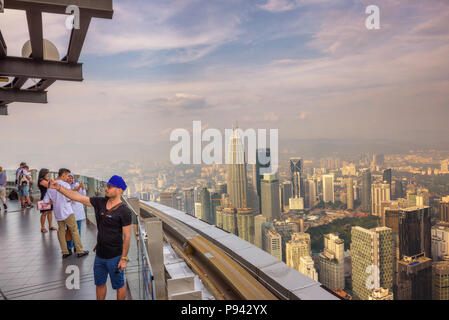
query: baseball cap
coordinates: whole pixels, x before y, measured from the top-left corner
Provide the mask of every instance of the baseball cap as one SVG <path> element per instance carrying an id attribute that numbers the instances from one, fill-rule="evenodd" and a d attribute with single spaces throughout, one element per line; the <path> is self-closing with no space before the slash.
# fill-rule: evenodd
<path id="1" fill-rule="evenodd" d="M 124 190 L 126 190 L 127 186 L 125 182 L 122 177 L 121 177 L 117 175 L 113 175 L 109 180 L 108 182 L 103 182 L 105 183 L 121 189 Z"/>

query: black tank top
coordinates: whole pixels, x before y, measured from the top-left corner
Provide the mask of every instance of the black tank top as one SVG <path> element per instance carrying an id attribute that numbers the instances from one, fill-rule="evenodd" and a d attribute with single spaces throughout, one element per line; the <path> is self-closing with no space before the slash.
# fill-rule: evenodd
<path id="1" fill-rule="evenodd" d="M 41 194 L 40 199 L 41 200 L 43 200 L 46 194 L 48 188 L 47 188 L 43 186 L 42 186 L 40 182 L 46 179 L 42 178 L 40 178 L 38 182 L 38 186 Z"/>

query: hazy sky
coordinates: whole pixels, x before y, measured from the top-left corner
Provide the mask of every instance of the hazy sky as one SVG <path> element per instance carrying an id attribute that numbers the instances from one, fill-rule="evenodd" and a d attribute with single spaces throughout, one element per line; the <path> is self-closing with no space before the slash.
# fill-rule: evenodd
<path id="1" fill-rule="evenodd" d="M 224 0 L 220 1 L 208 0 L 115 0 L 113 20 L 93 19 L 82 54 L 84 81 L 80 83 L 58 82 L 49 88 L 47 105 L 11 103 L 8 117 L 0 117 L 0 165 L 13 166 L 24 159 L 36 166 L 50 165 L 57 166 L 88 161 L 106 161 L 112 157 L 119 159 L 135 159 L 143 156 L 147 159 L 168 159 L 169 135 L 174 128 L 192 128 L 192 120 L 201 120 L 204 126 L 222 129 L 232 127 L 232 122 L 237 119 L 241 128 L 279 129 L 280 150 L 284 139 L 388 139 L 408 141 L 418 140 L 423 143 L 446 142 L 449 130 L 449 2 L 445 0 Z M 24 11 L 6 10 L 0 17 L 0 27 L 11 55 L 20 55 L 22 45 L 28 38 Z M 44 14 L 44 37 L 55 43 L 63 57 L 69 39 L 69 32 L 65 28 L 65 16 Z M 365 25 L 365 8 L 372 4 L 380 6 L 381 30 L 366 30 Z"/>

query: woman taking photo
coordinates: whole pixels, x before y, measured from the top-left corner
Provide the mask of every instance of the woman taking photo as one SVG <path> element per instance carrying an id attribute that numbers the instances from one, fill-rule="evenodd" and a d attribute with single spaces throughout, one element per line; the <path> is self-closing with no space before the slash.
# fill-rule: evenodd
<path id="1" fill-rule="evenodd" d="M 39 200 L 43 200 L 47 191 L 48 187 L 49 175 L 49 170 L 44 168 L 39 171 L 38 180 L 38 185 L 41 195 Z M 56 228 L 52 226 L 52 209 L 47 209 L 49 210 L 41 210 L 41 233 L 45 233 L 49 231 L 45 228 L 45 218 L 47 217 L 50 231 L 51 230 L 57 230 Z"/>

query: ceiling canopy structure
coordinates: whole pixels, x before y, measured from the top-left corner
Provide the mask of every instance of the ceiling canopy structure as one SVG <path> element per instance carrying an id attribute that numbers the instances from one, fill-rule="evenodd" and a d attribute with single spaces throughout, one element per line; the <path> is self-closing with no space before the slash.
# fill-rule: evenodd
<path id="1" fill-rule="evenodd" d="M 8 115 L 7 105 L 16 102 L 47 103 L 47 93 L 46 89 L 58 80 L 75 81 L 82 81 L 82 63 L 78 62 L 91 19 L 95 18 L 112 19 L 113 13 L 113 7 L 112 0 L 0 0 L 0 19 L 2 14 L 2 9 L 8 9 L 25 10 L 30 40 L 24 46 L 22 51 L 23 57 L 8 56 L 7 46 L 0 30 L 0 78 L 9 83 L 0 87 L 0 115 Z M 54 55 L 54 46 L 47 40 L 43 39 L 43 27 L 42 16 L 43 12 L 56 14 L 73 15 L 73 26 L 67 51 L 60 61 L 58 54 Z M 26 88 L 27 79 L 40 79 L 34 84 Z"/>

